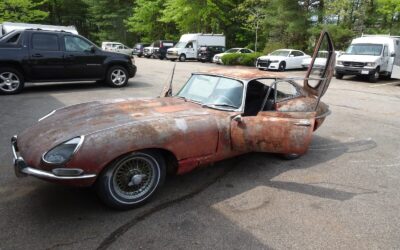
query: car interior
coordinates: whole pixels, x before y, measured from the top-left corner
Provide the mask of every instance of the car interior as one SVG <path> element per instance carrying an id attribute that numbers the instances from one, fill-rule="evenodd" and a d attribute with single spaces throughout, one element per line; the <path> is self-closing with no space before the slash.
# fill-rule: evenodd
<path id="1" fill-rule="evenodd" d="M 272 88 L 261 82 L 257 80 L 253 80 L 248 83 L 246 96 L 245 105 L 243 116 L 255 116 L 261 111 L 273 111 L 275 102 L 274 97 L 274 92 Z"/>

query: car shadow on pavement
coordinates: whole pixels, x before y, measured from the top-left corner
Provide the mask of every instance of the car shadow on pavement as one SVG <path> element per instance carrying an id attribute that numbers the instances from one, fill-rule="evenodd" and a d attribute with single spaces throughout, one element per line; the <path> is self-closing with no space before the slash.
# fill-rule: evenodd
<path id="1" fill-rule="evenodd" d="M 52 83 L 28 84 L 24 87 L 23 91 L 20 95 L 31 93 L 44 93 L 42 94 L 51 93 L 56 93 L 60 92 L 65 93 L 87 91 L 105 90 L 107 89 L 111 91 L 115 91 L 119 90 L 122 91 L 126 88 L 149 88 L 153 86 L 146 82 L 130 80 L 127 86 L 122 88 L 112 88 L 108 86 L 104 83 L 105 84 L 98 84 L 94 82 L 84 82 Z"/>
<path id="2" fill-rule="evenodd" d="M 291 161 L 286 161 L 275 155 L 263 153 L 252 153 L 223 161 L 207 168 L 200 168 L 191 173 L 181 176 L 175 176 L 168 178 L 165 186 L 149 203 L 136 209 L 120 212 L 108 208 L 100 203 L 92 189 L 88 188 L 83 189 L 66 187 L 27 178 L 23 180 L 16 181 L 15 185 L 31 186 L 28 197 L 8 201 L 16 210 L 3 209 L 3 215 L 7 220 L 20 219 L 15 223 L 23 223 L 30 220 L 30 236 L 29 243 L 33 244 L 34 238 L 50 232 L 60 230 L 68 234 L 71 245 L 81 241 L 81 232 L 87 232 L 92 239 L 91 248 L 97 245 L 101 249 L 105 249 L 119 241 L 124 242 L 123 238 L 125 234 L 138 234 L 137 230 L 130 230 L 140 223 L 142 227 L 151 228 L 151 223 L 143 223 L 149 219 L 154 220 L 158 214 L 163 214 L 163 219 L 158 222 L 158 237 L 163 240 L 162 235 L 175 234 L 173 227 L 174 223 L 186 223 L 179 219 L 184 217 L 192 223 L 197 223 L 201 220 L 214 219 L 197 226 L 189 234 L 201 242 L 205 238 L 209 237 L 207 227 L 223 225 L 224 230 L 218 237 L 222 240 L 226 237 L 234 239 L 239 239 L 243 238 L 243 242 L 250 242 L 254 248 L 271 248 L 266 244 L 261 242 L 255 237 L 239 227 L 215 210 L 212 206 L 260 186 L 327 199 L 339 201 L 349 200 L 358 195 L 376 192 L 372 190 L 348 189 L 329 183 L 302 183 L 291 181 L 273 180 L 279 176 L 293 170 L 303 170 L 327 163 L 347 153 L 371 150 L 377 146 L 373 140 L 364 140 L 349 142 L 342 142 L 328 138 L 318 136 L 314 136 L 309 152 L 301 158 Z M 199 206 L 208 212 L 201 217 L 173 216 L 172 210 L 196 210 Z M 68 244 L 61 233 L 52 237 L 47 244 Z M 146 247 L 157 246 L 146 241 L 146 235 L 141 235 L 137 240 Z M 14 230 L 17 235 L 22 232 Z M 202 196 L 201 201 L 195 199 Z M 44 227 L 48 232 L 42 232 Z M 172 215 L 166 217 L 164 213 Z M 227 244 L 228 248 L 234 246 Z M 13 213 L 18 210 L 18 214 Z"/>

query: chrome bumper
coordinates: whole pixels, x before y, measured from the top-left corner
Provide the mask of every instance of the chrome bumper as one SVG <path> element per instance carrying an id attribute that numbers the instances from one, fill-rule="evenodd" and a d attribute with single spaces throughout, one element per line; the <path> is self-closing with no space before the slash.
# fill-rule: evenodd
<path id="1" fill-rule="evenodd" d="M 24 159 L 20 156 L 18 152 L 17 141 L 17 137 L 16 135 L 11 138 L 11 144 L 13 156 L 13 160 L 14 170 L 17 177 L 34 176 L 40 178 L 55 180 L 76 180 L 89 179 L 97 176 L 94 174 L 83 174 L 82 175 L 83 171 L 79 169 L 75 169 L 77 173 L 80 173 L 80 175 L 57 175 L 51 172 L 49 172 L 30 167 L 25 163 Z M 58 168 L 53 170 L 55 172 L 61 172 L 64 170 L 68 171 L 73 169 L 62 168 Z"/>

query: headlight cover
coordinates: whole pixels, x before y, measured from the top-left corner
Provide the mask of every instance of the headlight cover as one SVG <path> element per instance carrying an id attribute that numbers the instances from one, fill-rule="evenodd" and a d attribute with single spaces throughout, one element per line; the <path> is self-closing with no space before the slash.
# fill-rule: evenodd
<path id="1" fill-rule="evenodd" d="M 340 61 L 335 62 L 338 64 L 336 65 L 343 65 L 343 63 L 344 62 Z"/>
<path id="2" fill-rule="evenodd" d="M 369 67 L 373 67 L 377 64 L 374 62 L 369 62 L 365 64 L 367 65 L 365 66 Z"/>
<path id="3" fill-rule="evenodd" d="M 43 155 L 42 160 L 47 163 L 50 164 L 59 165 L 65 163 L 69 160 L 70 160 L 74 153 L 78 151 L 84 140 L 84 136 L 79 136 L 62 143 L 57 146 L 53 148 Z"/>
<path id="4" fill-rule="evenodd" d="M 280 61 L 278 60 L 272 60 L 271 63 L 278 63 Z"/>

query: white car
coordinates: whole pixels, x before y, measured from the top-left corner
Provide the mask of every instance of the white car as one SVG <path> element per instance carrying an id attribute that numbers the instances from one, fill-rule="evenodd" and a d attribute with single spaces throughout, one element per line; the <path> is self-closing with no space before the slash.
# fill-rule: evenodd
<path id="1" fill-rule="evenodd" d="M 328 52 L 326 51 L 319 51 L 314 64 L 314 68 L 319 67 L 321 68 L 325 66 L 326 65 L 326 61 L 328 56 Z M 303 68 L 306 69 L 308 68 L 311 63 L 312 58 L 311 57 L 309 58 L 303 59 L 302 64 Z M 340 56 L 343 53 L 340 51 L 335 51 L 335 56 L 336 58 Z"/>
<path id="2" fill-rule="evenodd" d="M 295 69 L 302 68 L 302 63 L 304 59 L 312 57 L 299 50 L 287 49 L 281 49 L 275 51 L 271 53 L 266 56 L 262 56 L 257 59 L 256 63 L 256 67 L 261 70 L 276 70 L 283 71 L 287 69 Z"/>
<path id="3" fill-rule="evenodd" d="M 133 49 L 128 47 L 128 46 L 121 44 L 122 45 L 117 45 L 114 49 L 113 51 L 116 52 L 128 55 L 129 56 L 133 56 Z"/>
<path id="4" fill-rule="evenodd" d="M 254 51 L 250 49 L 244 48 L 232 48 L 222 53 L 221 53 L 214 55 L 213 60 L 214 63 L 221 64 L 223 63 L 221 59 L 224 55 L 234 53 L 254 53 Z"/>
<path id="5" fill-rule="evenodd" d="M 102 42 L 101 48 L 103 49 L 101 50 L 110 51 L 114 51 L 114 49 L 118 46 L 123 45 L 122 43 L 116 42 Z"/>

